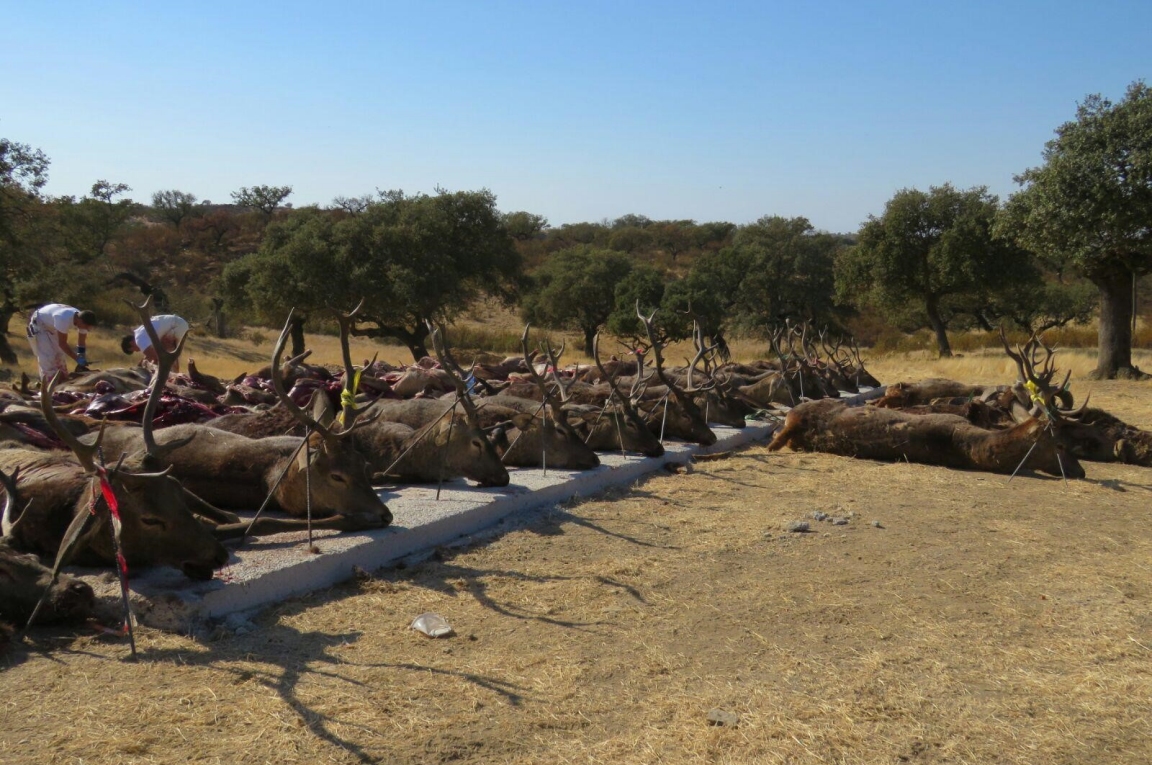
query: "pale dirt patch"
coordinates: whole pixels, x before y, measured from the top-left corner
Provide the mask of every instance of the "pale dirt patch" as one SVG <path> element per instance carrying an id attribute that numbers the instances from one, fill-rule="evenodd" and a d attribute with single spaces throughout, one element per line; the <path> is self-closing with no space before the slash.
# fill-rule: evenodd
<path id="1" fill-rule="evenodd" d="M 0 679 L 0 762 L 41 763 L 603 762 L 607 763 L 1152 762 L 1152 548 L 1152 473 L 1139 467 L 1087 464 L 1088 479 L 1066 485 L 1056 478 L 1025 476 L 1007 486 L 1002 476 L 793 453 L 772 454 L 757 446 L 725 460 L 698 464 L 692 474 L 654 477 L 630 489 L 540 514 L 476 547 L 441 551 L 437 559 L 287 603 L 258 616 L 255 631 L 207 642 L 141 629 L 142 662 L 127 664 L 124 641 L 39 633 L 36 641 L 49 652 L 11 655 Z M 1152 425 L 1152 402 L 1144 383 L 1098 383 L 1092 399 L 1130 422 Z M 406 628 L 424 610 L 442 613 L 459 635 L 432 641 Z M 782 529 L 815 511 L 853 516 L 846 527 L 811 520 L 812 533 L 791 535 Z M 715 707 L 738 715 L 736 727 L 709 726 L 706 716 Z"/>

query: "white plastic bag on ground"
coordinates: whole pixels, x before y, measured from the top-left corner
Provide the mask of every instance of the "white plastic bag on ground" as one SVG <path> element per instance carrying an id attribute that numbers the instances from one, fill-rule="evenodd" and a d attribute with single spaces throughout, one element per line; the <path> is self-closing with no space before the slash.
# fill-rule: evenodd
<path id="1" fill-rule="evenodd" d="M 435 638 L 448 636 L 453 634 L 453 629 L 449 624 L 441 615 L 434 613 L 424 613 L 415 618 L 411 625 L 411 628 L 431 637 Z"/>

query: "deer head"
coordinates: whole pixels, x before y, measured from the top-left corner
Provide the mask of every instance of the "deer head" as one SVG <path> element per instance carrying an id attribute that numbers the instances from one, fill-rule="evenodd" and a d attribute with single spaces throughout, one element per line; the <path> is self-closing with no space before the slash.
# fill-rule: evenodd
<path id="1" fill-rule="evenodd" d="M 392 515 L 371 487 L 371 471 L 368 463 L 348 437 L 351 433 L 372 423 L 370 418 L 355 419 L 355 410 L 342 425 L 334 423 L 324 424 L 297 405 L 286 393 L 280 361 L 291 330 L 291 312 L 274 349 L 271 370 L 273 387 L 281 404 L 291 416 L 306 428 L 308 444 L 297 456 L 297 470 L 287 473 L 276 496 L 282 507 L 299 503 L 290 499 L 302 496 L 307 488 L 312 492 L 315 507 L 326 513 L 342 515 L 378 515 L 390 522 Z"/>
<path id="2" fill-rule="evenodd" d="M 656 310 L 646 317 L 640 312 L 638 300 L 636 306 L 636 313 L 645 328 L 657 376 L 666 387 L 677 405 L 678 411 L 669 410 L 669 416 L 683 417 L 694 442 L 709 446 L 716 442 L 716 436 L 708 427 L 705 417 L 693 400 L 691 394 L 674 383 L 664 370 L 663 365 L 662 345 L 657 339 L 657 334 L 653 326 Z"/>
<path id="3" fill-rule="evenodd" d="M 601 375 L 607 382 L 611 390 L 610 402 L 615 401 L 614 417 L 620 429 L 621 448 L 642 453 L 646 456 L 663 456 L 664 449 L 658 438 L 650 430 L 646 422 L 637 411 L 637 402 L 643 391 L 642 387 L 643 369 L 639 365 L 636 380 L 630 393 L 626 394 L 618 384 L 618 369 L 609 375 L 602 363 L 599 352 L 600 333 L 596 333 L 593 343 L 593 355 L 595 363 Z"/>
<path id="4" fill-rule="evenodd" d="M 440 364 L 451 380 L 456 390 L 457 400 L 465 412 L 466 431 L 465 437 L 474 453 L 469 456 L 489 465 L 494 458 L 497 464 L 501 462 L 482 425 L 476 406 L 472 399 L 465 379 L 460 369 L 448 351 L 441 329 L 433 326 L 429 321 L 428 326 L 434 349 Z M 486 471 L 486 477 L 478 480 L 485 486 L 506 486 L 510 480 L 507 472 L 501 464 L 498 471 Z M 446 423 L 445 439 L 455 440 L 454 431 L 459 427 L 453 419 Z"/>

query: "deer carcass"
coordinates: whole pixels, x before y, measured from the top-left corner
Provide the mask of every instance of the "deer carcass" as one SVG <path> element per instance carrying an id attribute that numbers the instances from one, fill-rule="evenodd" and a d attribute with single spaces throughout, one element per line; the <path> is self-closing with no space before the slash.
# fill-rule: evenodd
<path id="1" fill-rule="evenodd" d="M 314 518 L 341 517 L 330 527 L 345 530 L 386 526 L 393 516 L 372 487 L 369 465 L 347 438 L 353 429 L 337 430 L 318 423 L 294 403 L 285 392 L 280 361 L 290 328 L 287 324 L 275 347 L 270 371 L 273 385 L 282 406 L 312 433 L 306 438 L 288 436 L 256 439 L 200 425 L 178 425 L 152 434 L 150 418 L 151 410 L 146 410 L 143 429 L 138 433 L 131 429 L 118 429 L 107 434 L 108 444 L 115 452 L 129 452 L 153 466 L 170 465 L 173 473 L 192 492 L 215 506 L 230 509 L 256 509 L 272 491 L 271 508 L 302 518 L 310 507 Z M 162 353 L 159 343 L 154 343 L 161 361 L 153 391 L 162 386 L 164 377 L 179 349 L 169 357 Z"/>
<path id="2" fill-rule="evenodd" d="M 37 617 L 36 624 L 82 621 L 92 614 L 95 604 L 95 596 L 90 586 L 73 576 L 62 572 L 53 584 L 51 569 L 43 565 L 35 554 L 18 552 L 6 539 L 0 539 L 0 619 L 21 625 L 27 622 L 46 589 L 50 591 Z"/>
<path id="3" fill-rule="evenodd" d="M 773 452 L 786 446 L 805 451 L 815 451 L 867 459 L 894 461 L 905 459 L 912 462 L 1001 473 L 1013 473 L 1031 450 L 1025 467 L 1056 475 L 1081 478 L 1086 474 L 1079 462 L 1064 449 L 1046 420 L 1033 418 L 1008 430 L 991 431 L 978 428 L 960 416 L 944 414 L 914 415 L 897 410 L 867 406 L 851 406 L 840 400 L 824 399 L 800 404 L 788 413 L 783 427 L 768 446 Z"/>
<path id="4" fill-rule="evenodd" d="M 182 569 L 190 578 L 207 579 L 228 561 L 228 553 L 196 514 L 215 515 L 214 520 L 226 520 L 189 496 L 180 483 L 166 473 L 143 474 L 125 470 L 119 465 L 103 471 L 118 502 L 122 525 L 121 544 L 129 567 L 167 565 Z M 8 491 L 20 498 L 19 516 L 11 513 L 3 520 L 3 532 L 18 549 L 47 556 L 56 556 L 71 522 L 103 502 L 98 486 L 102 469 L 95 462 L 103 441 L 99 433 L 91 446 L 83 443 L 62 427 L 57 430 L 58 437 L 72 448 L 74 456 L 17 449 L 0 450 L 0 469 L 10 473 L 20 470 L 18 490 Z M 107 511 L 94 514 L 74 546 L 69 559 L 81 565 L 110 565 L 116 562 Z M 49 403 L 53 384 L 49 383 L 41 402 L 45 417 L 56 427 L 56 416 Z"/>

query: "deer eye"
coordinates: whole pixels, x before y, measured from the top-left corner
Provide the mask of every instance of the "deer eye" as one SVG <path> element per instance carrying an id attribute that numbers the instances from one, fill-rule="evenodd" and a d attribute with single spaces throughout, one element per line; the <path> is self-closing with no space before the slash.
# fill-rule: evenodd
<path id="1" fill-rule="evenodd" d="M 141 521 L 145 526 L 158 527 L 162 527 L 166 524 L 160 519 L 155 517 L 145 516 L 141 516 Z"/>
<path id="2" fill-rule="evenodd" d="M 346 484 L 347 480 L 344 475 L 340 473 L 332 472 L 329 477 L 334 482 L 342 484 Z"/>

